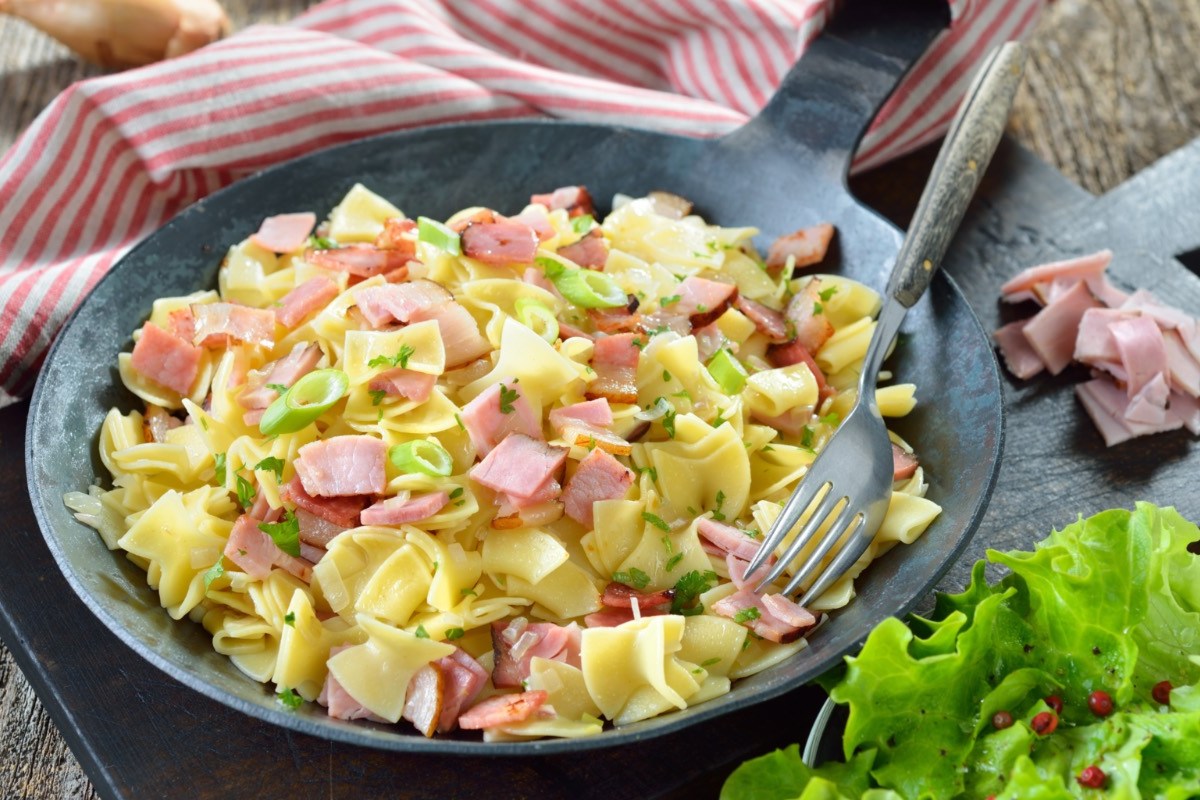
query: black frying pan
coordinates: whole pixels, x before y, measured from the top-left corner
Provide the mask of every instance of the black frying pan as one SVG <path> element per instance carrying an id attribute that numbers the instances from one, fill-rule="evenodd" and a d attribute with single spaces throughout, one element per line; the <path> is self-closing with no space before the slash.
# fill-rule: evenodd
<path id="1" fill-rule="evenodd" d="M 116 379 L 115 360 L 158 296 L 183 294 L 212 285 L 223 249 L 253 232 L 265 215 L 305 209 L 325 212 L 360 180 L 411 214 L 442 218 L 463 207 L 482 204 L 513 214 L 532 192 L 584 183 L 598 199 L 663 189 L 691 198 L 705 218 L 726 225 L 755 225 L 764 230 L 760 246 L 801 226 L 828 219 L 838 227 L 837 246 L 825 266 L 882 289 L 901 240 L 900 231 L 850 197 L 845 180 L 850 156 L 868 122 L 898 79 L 945 23 L 945 0 L 869 0 L 848 3 L 756 119 L 722 139 L 702 140 L 593 125 L 533 122 L 449 126 L 385 135 L 326 150 L 266 171 L 193 205 L 131 252 L 103 279 L 66 325 L 46 361 L 30 409 L 27 437 L 28 486 L 46 541 L 72 587 L 115 634 L 132 649 L 183 683 L 242 712 L 316 736 L 392 750 L 498 755 L 576 751 L 637 741 L 717 717 L 736 707 L 766 700 L 814 678 L 859 645 L 877 621 L 909 609 L 924 596 L 965 545 L 980 519 L 996 475 L 1002 435 L 1001 386 L 988 338 L 952 280 L 940 272 L 925 298 L 909 314 L 892 364 L 899 380 L 916 382 L 921 405 L 896 428 L 918 450 L 931 482 L 929 495 L 946 509 L 920 541 L 881 557 L 858 582 L 858 598 L 815 632 L 805 650 L 781 665 L 737 684 L 731 693 L 708 703 L 584 739 L 488 745 L 469 737 L 426 740 L 407 727 L 333 721 L 312 703 L 293 714 L 282 709 L 268 689 L 246 678 L 211 648 L 210 638 L 198 625 L 170 620 L 134 565 L 107 551 L 95 532 L 73 520 L 61 497 L 106 475 L 96 456 L 96 434 L 107 408 L 139 406 Z"/>

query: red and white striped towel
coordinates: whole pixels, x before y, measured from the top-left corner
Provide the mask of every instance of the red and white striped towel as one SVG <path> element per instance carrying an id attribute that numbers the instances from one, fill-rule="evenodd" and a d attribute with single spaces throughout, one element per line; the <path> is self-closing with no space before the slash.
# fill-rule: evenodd
<path id="1" fill-rule="evenodd" d="M 285 27 L 257 26 L 180 59 L 73 84 L 46 109 L 0 162 L 0 407 L 28 393 L 47 347 L 71 309 L 123 253 L 190 203 L 252 172 L 320 147 L 395 129 L 452 121 L 544 116 L 612 123 L 703 136 L 720 135 L 744 123 L 764 104 L 788 68 L 823 27 L 835 0 L 332 0 L 326 0 Z M 934 139 L 948 123 L 979 58 L 995 43 L 1027 34 L 1045 0 L 948 0 L 953 21 L 890 99 L 862 142 L 855 168 L 874 166 Z"/>

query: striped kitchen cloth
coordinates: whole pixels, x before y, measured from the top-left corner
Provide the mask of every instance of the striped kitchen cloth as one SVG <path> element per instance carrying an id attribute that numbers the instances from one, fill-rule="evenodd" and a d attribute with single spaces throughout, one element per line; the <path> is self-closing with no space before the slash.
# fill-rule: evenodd
<path id="1" fill-rule="evenodd" d="M 28 394 L 48 346 L 69 312 L 123 253 L 190 203 L 255 171 L 318 148 L 389 130 L 453 121 L 547 116 L 633 126 L 701 136 L 719 135 L 740 126 L 766 102 L 777 83 L 834 11 L 832 0 L 325 0 L 285 27 L 257 26 L 176 60 L 76 83 L 58 96 L 0 161 L 0 407 Z M 975 62 L 995 44 L 1028 33 L 1046 0 L 949 0 L 952 21 L 889 100 L 860 145 L 855 168 L 871 167 L 931 141 L 945 129 L 969 81 Z"/>

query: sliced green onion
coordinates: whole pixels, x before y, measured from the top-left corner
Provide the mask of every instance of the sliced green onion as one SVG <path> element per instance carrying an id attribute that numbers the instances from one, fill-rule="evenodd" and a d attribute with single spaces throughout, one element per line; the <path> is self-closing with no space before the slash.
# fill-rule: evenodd
<path id="1" fill-rule="evenodd" d="M 261 434 L 268 436 L 299 431 L 314 421 L 335 404 L 345 395 L 349 387 L 349 378 L 343 371 L 335 369 L 321 369 L 308 373 L 302 377 L 268 407 L 259 424 Z"/>
<path id="2" fill-rule="evenodd" d="M 418 240 L 432 245 L 452 255 L 461 255 L 461 237 L 444 224 L 421 215 L 418 219 Z"/>
<path id="3" fill-rule="evenodd" d="M 433 477 L 445 477 L 451 474 L 453 467 L 453 461 L 449 453 L 438 444 L 425 440 L 416 440 L 391 447 L 388 454 L 391 462 L 395 467 L 405 473 L 418 472 Z"/>
<path id="4" fill-rule="evenodd" d="M 556 341 L 559 335 L 559 324 L 552 310 L 543 303 L 531 297 L 523 297 L 518 299 L 515 306 L 519 321 L 539 334 L 543 339 L 552 344 Z"/>
<path id="5" fill-rule="evenodd" d="M 535 263 L 543 269 L 545 274 L 548 279 L 553 280 L 563 273 L 568 268 L 566 264 L 556 258 L 552 258 L 547 256 L 536 256 Z"/>
<path id="6" fill-rule="evenodd" d="M 601 272 L 585 269 L 566 269 L 552 279 L 557 289 L 569 302 L 584 308 L 610 308 L 624 306 L 628 303 L 628 297 L 613 279 Z"/>
<path id="7" fill-rule="evenodd" d="M 741 392 L 745 386 L 748 376 L 746 369 L 727 349 L 722 348 L 712 358 L 707 366 L 708 371 L 721 389 L 727 395 L 734 395 Z"/>

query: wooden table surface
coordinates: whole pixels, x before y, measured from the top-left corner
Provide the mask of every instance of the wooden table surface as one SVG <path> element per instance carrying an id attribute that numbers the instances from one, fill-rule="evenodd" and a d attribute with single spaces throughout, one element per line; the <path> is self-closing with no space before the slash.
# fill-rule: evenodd
<path id="1" fill-rule="evenodd" d="M 1099 193 L 1112 188 L 1163 155 L 1200 135 L 1200 73 L 1194 48 L 1200 44 L 1200 0 L 1057 0 L 1045 13 L 1030 43 L 1031 58 L 1011 122 L 1011 132 L 1025 145 L 1091 192 Z M 0 648 L 0 793 L 6 798 L 94 798 L 95 792 L 7 652 Z M 0 18 L 0 151 L 7 148 L 55 94 L 74 81 L 97 73 L 51 40 L 10 18 Z M 224 4 L 238 27 L 252 21 L 283 21 L 310 4 L 304 0 L 224 0 Z M 899 174 L 914 178 L 929 159 L 919 155 L 855 180 L 865 192 Z"/>

